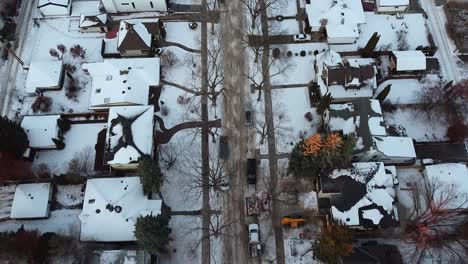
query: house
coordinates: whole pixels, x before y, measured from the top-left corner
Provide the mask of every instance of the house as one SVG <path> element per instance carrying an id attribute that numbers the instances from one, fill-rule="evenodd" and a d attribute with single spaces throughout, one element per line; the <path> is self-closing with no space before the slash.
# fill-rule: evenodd
<path id="1" fill-rule="evenodd" d="M 93 250 L 88 254 L 86 254 L 86 259 L 85 263 L 92 264 L 98 264 L 107 263 L 110 259 L 114 261 L 111 263 L 132 264 L 148 264 L 152 263 L 151 260 L 151 255 L 147 252 L 143 250 L 137 249 L 103 249 L 99 250 Z"/>
<path id="2" fill-rule="evenodd" d="M 57 60 L 51 61 L 34 61 L 30 64 L 25 86 L 26 92 L 29 94 L 34 94 L 38 91 L 51 90 L 60 90 L 62 86 L 63 82 L 63 71 L 64 73 L 62 62 Z"/>
<path id="3" fill-rule="evenodd" d="M 404 264 L 402 256 L 397 246 L 393 245 L 383 244 L 375 244 L 367 243 L 369 244 L 354 247 L 353 251 L 350 255 L 341 257 L 342 264 Z"/>
<path id="4" fill-rule="evenodd" d="M 150 91 L 160 84 L 160 58 L 133 58 L 131 59 L 107 59 L 102 62 L 96 63 L 86 63 L 82 65 L 83 69 L 91 75 L 92 83 L 92 88 L 90 98 L 89 108 L 95 110 L 106 110 L 112 106 L 137 105 L 148 105 Z"/>
<path id="5" fill-rule="evenodd" d="M 141 183 L 139 177 L 124 177 L 120 178 L 99 178 L 91 179 L 87 181 L 82 211 L 78 217 L 81 222 L 80 241 L 114 242 L 135 241 L 134 231 L 137 218 L 141 216 L 153 215 L 156 216 L 161 214 L 162 204 L 162 200 L 150 200 L 144 195 Z"/>
<path id="6" fill-rule="evenodd" d="M 376 0 L 377 8 L 377 12 L 384 13 L 399 13 L 407 11 L 409 7 L 409 0 Z"/>
<path id="7" fill-rule="evenodd" d="M 390 66 L 389 66 L 391 70 L 399 73 L 404 72 L 417 72 L 426 70 L 426 57 L 421 50 L 416 50 L 412 51 L 392 51 L 390 58 Z"/>
<path id="8" fill-rule="evenodd" d="M 413 164 L 416 158 L 416 155 L 412 139 L 407 137 L 400 137 L 388 136 L 384 121 L 380 104 L 378 100 L 361 98 L 345 104 L 332 104 L 330 107 L 328 125 L 329 131 L 355 135 L 357 139 L 357 144 L 354 155 L 354 160 L 359 161 L 380 161 L 386 164 Z"/>
<path id="9" fill-rule="evenodd" d="M 322 0 L 310 4 L 306 4 L 305 8 L 307 16 L 306 24 L 311 32 L 317 32 L 325 30 L 329 44 L 346 44 L 355 43 L 360 33 L 360 25 L 365 23 L 365 17 L 362 2 L 359 0 Z"/>
<path id="10" fill-rule="evenodd" d="M 101 0 L 101 4 L 108 13 L 118 13 L 141 12 L 155 11 L 159 12 L 167 12 L 167 0 L 130 0 L 132 1 L 126 0 Z"/>
<path id="11" fill-rule="evenodd" d="M 153 120 L 154 110 L 153 106 L 126 106 L 124 107 L 111 107 L 109 113 L 107 128 L 104 161 L 114 169 L 132 170 L 137 168 L 139 159 L 145 155 L 152 156 L 153 148 Z"/>
<path id="12" fill-rule="evenodd" d="M 383 228 L 397 226 L 399 222 L 398 213 L 396 205 L 396 194 L 395 187 L 398 186 L 398 181 L 395 166 L 386 166 L 381 162 L 360 162 L 352 164 L 352 168 L 348 169 L 335 169 L 329 175 L 325 175 L 320 178 L 320 187 L 319 198 L 328 198 L 330 201 L 330 215 L 337 221 L 339 221 L 348 226 L 359 229 Z"/>
<path id="13" fill-rule="evenodd" d="M 122 20 L 119 25 L 117 49 L 121 56 L 149 56 L 153 55 L 155 47 L 158 41 L 162 40 L 165 33 L 162 22 L 158 19 L 133 19 L 131 20 Z"/>
<path id="14" fill-rule="evenodd" d="M 71 8 L 71 0 L 39 0 L 37 7 L 37 8 L 41 10 L 42 14 L 45 16 L 66 16 L 70 14 Z"/>
<path id="15" fill-rule="evenodd" d="M 355 98 L 370 98 L 373 94 L 374 89 L 377 89 L 376 70 L 375 64 L 372 59 L 356 58 L 342 58 L 339 54 L 332 50 L 328 50 L 321 53 L 317 54 L 314 67 L 316 74 L 316 81 L 320 88 L 320 97 L 330 92 L 334 102 L 347 102 Z"/>
<path id="16" fill-rule="evenodd" d="M 453 195 L 446 204 L 444 209 L 453 210 L 461 209 L 466 210 L 468 209 L 468 170 L 466 165 L 462 163 L 445 163 L 441 164 L 431 165 L 425 166 L 423 173 L 425 180 L 429 187 L 434 190 L 434 197 L 447 197 L 443 195 L 438 195 L 438 193 L 445 192 L 453 192 Z M 438 198 L 443 199 L 445 198 Z"/>
<path id="17" fill-rule="evenodd" d="M 61 137 L 61 132 L 58 125 L 58 120 L 60 119 L 60 115 L 38 115 L 34 116 L 25 116 L 21 122 L 21 126 L 24 130 L 28 138 L 29 142 L 29 147 L 33 149 L 56 149 L 57 147 L 53 140 Z"/>
<path id="18" fill-rule="evenodd" d="M 104 13 L 100 13 L 102 14 L 87 15 L 83 14 L 80 15 L 80 19 L 79 28 L 81 32 L 102 32 L 100 33 L 108 32 L 108 26 L 107 26 L 109 19 L 108 15 Z"/>
<path id="19" fill-rule="evenodd" d="M 17 185 L 14 196 L 10 216 L 10 218 L 17 219 L 22 219 L 45 218 L 49 217 L 49 207 L 52 195 L 52 189 L 50 183 L 33 183 L 29 184 L 21 184 Z"/>

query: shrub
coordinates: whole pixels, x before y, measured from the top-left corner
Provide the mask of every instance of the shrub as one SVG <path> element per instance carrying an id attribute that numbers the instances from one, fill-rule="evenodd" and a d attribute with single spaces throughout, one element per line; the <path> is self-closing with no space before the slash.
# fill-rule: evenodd
<path id="1" fill-rule="evenodd" d="M 138 217 L 135 225 L 135 229 L 134 233 L 138 243 L 142 248 L 151 253 L 167 252 L 167 246 L 171 240 L 170 235 L 172 230 L 169 228 L 169 224 L 170 216 L 167 214 L 161 214 L 157 216 L 149 215 L 142 217 Z"/>
<path id="2" fill-rule="evenodd" d="M 50 178 L 51 176 L 51 172 L 47 164 L 45 163 L 40 163 L 36 168 L 36 176 L 39 178 Z"/>
<path id="3" fill-rule="evenodd" d="M 86 52 L 86 51 L 81 45 L 77 44 L 70 48 L 70 52 L 73 58 L 77 58 L 79 57 L 83 59 L 85 58 Z"/>
<path id="4" fill-rule="evenodd" d="M 54 138 L 52 138 L 52 140 L 55 144 L 58 150 L 61 150 L 65 148 L 65 143 L 61 140 Z"/>
<path id="5" fill-rule="evenodd" d="M 25 132 L 21 126 L 17 123 L 12 121 L 5 117 L 0 117 L 0 152 L 4 152 L 9 153 L 13 155 L 18 158 L 21 157 L 28 147 L 29 143 L 27 136 Z"/>
<path id="6" fill-rule="evenodd" d="M 57 50 L 53 49 L 51 49 L 50 48 L 49 53 L 52 57 L 55 57 L 60 60 L 60 56 Z"/>
<path id="7" fill-rule="evenodd" d="M 65 63 L 63 66 L 63 67 L 66 72 L 73 73 L 76 71 L 76 66 L 73 65 L 68 63 Z"/>
<path id="8" fill-rule="evenodd" d="M 68 81 L 66 87 L 66 93 L 65 93 L 67 98 L 69 99 L 73 99 L 77 98 L 78 95 L 79 87 L 76 82 L 75 79 L 68 79 Z"/>
<path id="9" fill-rule="evenodd" d="M 65 132 L 66 131 L 70 130 L 71 126 L 71 122 L 67 119 L 60 118 L 57 120 L 57 124 L 61 131 Z"/>
<path id="10" fill-rule="evenodd" d="M 162 105 L 161 108 L 161 113 L 163 116 L 167 116 L 169 114 L 169 110 L 167 106 L 168 105 Z"/>
<path id="11" fill-rule="evenodd" d="M 47 96 L 40 95 L 38 96 L 37 96 L 35 101 L 34 102 L 31 107 L 34 113 L 39 112 L 50 112 L 52 107 L 52 98 Z"/>
<path id="12" fill-rule="evenodd" d="M 455 142 L 460 142 L 464 140 L 468 137 L 468 127 L 467 125 L 460 122 L 456 123 L 456 124 L 449 127 L 448 127 L 447 131 L 447 135 L 450 139 L 451 140 Z"/>
<path id="13" fill-rule="evenodd" d="M 313 116 L 311 112 L 307 112 L 304 116 L 304 117 L 307 121 L 312 122 L 313 120 Z"/>

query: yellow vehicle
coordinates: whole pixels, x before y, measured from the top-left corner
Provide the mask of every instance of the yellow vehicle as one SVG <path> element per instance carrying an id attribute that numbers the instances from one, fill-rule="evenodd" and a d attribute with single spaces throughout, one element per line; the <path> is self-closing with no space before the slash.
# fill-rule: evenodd
<path id="1" fill-rule="evenodd" d="M 288 216 L 286 216 L 282 218 L 281 223 L 284 226 L 288 226 L 292 228 L 296 228 L 302 225 L 306 222 L 304 218 L 302 217 Z"/>

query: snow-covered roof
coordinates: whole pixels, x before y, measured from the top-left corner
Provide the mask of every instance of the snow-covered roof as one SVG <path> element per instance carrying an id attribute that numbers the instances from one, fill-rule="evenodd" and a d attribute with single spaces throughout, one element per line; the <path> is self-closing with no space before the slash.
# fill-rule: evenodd
<path id="1" fill-rule="evenodd" d="M 353 163 L 352 168 L 344 170 L 334 170 L 329 176 L 331 180 L 342 184 L 341 193 L 333 196 L 331 201 L 332 207 L 332 215 L 335 219 L 340 221 L 349 226 L 361 226 L 365 227 L 376 226 L 380 226 L 385 227 L 391 225 L 393 221 L 398 221 L 397 209 L 395 203 L 395 187 L 398 183 L 397 176 L 392 173 L 393 169 L 387 169 L 382 162 L 361 162 L 359 163 Z"/>
<path id="2" fill-rule="evenodd" d="M 62 62 L 57 60 L 52 61 L 35 61 L 31 62 L 25 85 L 27 93 L 35 93 L 37 88 L 41 88 L 58 87 L 60 84 L 61 75 L 62 71 Z"/>
<path id="3" fill-rule="evenodd" d="M 53 138 L 57 138 L 59 130 L 57 122 L 61 115 L 45 115 L 37 116 L 25 116 L 22 121 L 21 126 L 24 130 L 27 135 L 29 142 L 29 146 L 32 148 L 56 148 L 56 146 L 52 139 Z"/>
<path id="4" fill-rule="evenodd" d="M 409 4 L 409 0 L 378 0 L 380 6 L 408 6 Z"/>
<path id="5" fill-rule="evenodd" d="M 426 70 L 426 57 L 422 51 L 418 50 L 413 50 L 415 51 L 394 51 L 392 52 L 394 56 L 395 56 L 397 60 L 396 65 L 396 70 L 399 71 L 405 71 L 422 70 Z"/>
<path id="6" fill-rule="evenodd" d="M 360 24 L 365 23 L 365 18 L 362 4 L 360 0 L 321 0 L 319 1 L 315 1 L 310 4 L 306 4 L 305 8 L 308 16 L 309 23 L 312 27 L 327 26 L 327 30 L 331 30 L 337 33 L 349 34 L 349 32 L 339 31 L 340 25 L 345 25 L 349 29 L 357 29 L 357 25 Z"/>
<path id="7" fill-rule="evenodd" d="M 468 170 L 466 165 L 461 163 L 443 163 L 445 164 L 440 164 L 425 166 L 425 174 L 428 178 L 429 184 L 435 184 L 440 183 L 446 185 L 450 188 L 455 188 L 452 190 L 456 191 L 458 196 L 460 196 L 459 202 L 465 202 L 468 198 Z M 454 208 L 445 208 L 448 209 L 453 209 L 461 206 L 454 204 L 448 205 Z M 468 208 L 468 204 L 466 203 L 462 205 L 460 205 L 464 208 Z M 437 189 L 443 191 L 448 189 L 442 188 Z"/>
<path id="8" fill-rule="evenodd" d="M 51 183 L 32 183 L 30 184 L 21 184 L 17 185 L 13 200 L 10 217 L 13 218 L 41 218 L 48 217 L 49 211 L 49 199 L 51 192 Z"/>
<path id="9" fill-rule="evenodd" d="M 112 165 L 136 163 L 142 155 L 151 155 L 153 148 L 153 118 L 154 110 L 153 106 L 127 106 L 123 107 L 111 107 L 109 113 L 106 138 L 105 156 L 107 164 Z"/>
<path id="10" fill-rule="evenodd" d="M 108 19 L 107 14 L 95 14 L 91 15 L 87 14 L 81 14 L 80 17 L 80 22 L 79 27 L 82 28 L 97 26 L 99 27 L 102 26 L 106 25 Z"/>
<path id="11" fill-rule="evenodd" d="M 65 7 L 69 5 L 70 1 L 71 0 L 39 0 L 38 5 L 39 8 L 48 5 L 54 5 L 63 6 Z"/>
<path id="12" fill-rule="evenodd" d="M 160 58 L 132 58 L 130 59 L 108 59 L 103 62 L 97 63 L 91 63 L 83 64 L 83 69 L 87 70 L 90 74 L 92 79 L 92 89 L 90 97 L 90 109 L 100 109 L 118 105 L 148 105 L 149 90 L 150 86 L 155 86 L 159 85 L 160 77 Z"/>
<path id="13" fill-rule="evenodd" d="M 151 30 L 151 24 L 153 28 L 155 27 L 159 27 L 158 22 L 160 21 L 157 19 L 133 19 L 129 20 L 123 20 L 120 22 L 118 36 L 118 50 L 139 49 L 147 49 L 151 48 L 152 37 L 155 33 L 154 30 Z"/>
<path id="14" fill-rule="evenodd" d="M 378 136 L 374 136 L 373 139 L 376 149 L 384 154 L 388 157 L 397 157 L 416 158 L 416 154 L 412 138 L 406 137 L 401 137 L 383 136 L 385 137 Z"/>
<path id="15" fill-rule="evenodd" d="M 330 24 L 326 26 L 327 37 L 330 38 L 358 38 L 359 34 L 358 29 L 356 25 L 344 24 Z"/>
<path id="16" fill-rule="evenodd" d="M 161 200 L 150 200 L 144 195 L 139 177 L 124 177 L 120 178 L 103 178 L 91 179 L 87 181 L 82 213 L 78 216 L 81 222 L 81 231 L 80 240 L 85 241 L 135 241 L 134 231 L 136 221 L 139 216 L 153 215 L 156 216 L 161 214 Z"/>

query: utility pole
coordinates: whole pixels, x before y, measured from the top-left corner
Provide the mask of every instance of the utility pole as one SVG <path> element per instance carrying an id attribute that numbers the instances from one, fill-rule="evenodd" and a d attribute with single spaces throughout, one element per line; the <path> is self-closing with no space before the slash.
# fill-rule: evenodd
<path id="1" fill-rule="evenodd" d="M 24 66 L 24 62 L 16 55 L 14 51 L 9 48 L 10 42 L 4 42 L 3 38 L 2 40 L 1 38 L 0 41 L 2 43 L 3 49 L 4 47 L 6 51 L 13 55 L 13 57 L 22 65 L 20 66 Z"/>

